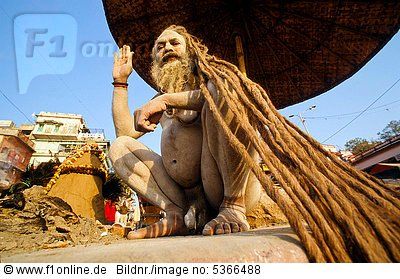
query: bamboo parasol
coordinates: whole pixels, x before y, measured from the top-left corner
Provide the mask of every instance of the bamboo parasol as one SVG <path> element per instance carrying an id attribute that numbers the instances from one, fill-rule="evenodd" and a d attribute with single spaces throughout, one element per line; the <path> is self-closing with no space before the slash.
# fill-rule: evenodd
<path id="1" fill-rule="evenodd" d="M 184 26 L 190 33 L 202 39 L 205 45 L 209 46 L 210 53 L 235 64 L 251 79 L 264 87 L 277 108 L 282 108 L 305 100 L 325 92 L 351 76 L 370 60 L 390 39 L 399 29 L 400 1 L 305 1 L 219 0 L 190 1 L 174 0 L 152 1 L 102 0 L 110 30 L 118 45 L 129 44 L 136 54 L 133 63 L 135 70 L 146 82 L 153 86 L 149 71 L 151 63 L 151 51 L 154 41 L 163 29 L 173 24 Z"/>

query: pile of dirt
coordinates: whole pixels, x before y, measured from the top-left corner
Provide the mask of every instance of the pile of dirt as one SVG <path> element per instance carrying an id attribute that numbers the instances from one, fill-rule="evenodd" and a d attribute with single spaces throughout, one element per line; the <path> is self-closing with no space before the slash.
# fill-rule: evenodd
<path id="1" fill-rule="evenodd" d="M 84 218 L 75 214 L 69 205 L 60 198 L 48 196 L 44 187 L 39 186 L 35 186 L 22 192 L 25 201 L 25 205 L 23 209 L 19 210 L 15 208 L 4 208 L 0 207 L 0 253 L 4 256 L 26 252 L 30 252 L 42 249 L 48 249 L 79 245 L 87 245 L 93 243 L 99 243 L 108 244 L 122 239 L 122 237 L 108 233 L 108 227 L 90 218 Z"/>
<path id="2" fill-rule="evenodd" d="M 266 193 L 263 189 L 260 197 L 259 205 L 250 212 L 246 214 L 247 219 L 249 223 L 251 229 L 274 226 L 277 225 L 285 225 L 289 223 L 287 219 L 278 206 Z M 283 190 L 278 187 L 279 191 L 283 194 L 285 194 Z"/>
<path id="3" fill-rule="evenodd" d="M 23 209 L 0 207 L 0 255 L 5 256 L 36 251 L 43 249 L 49 249 L 80 245 L 87 245 L 95 243 L 109 244 L 123 239 L 123 237 L 117 234 L 111 234 L 111 226 L 106 226 L 93 219 L 76 215 L 73 211 L 70 205 L 60 198 L 47 195 L 46 187 L 38 186 L 34 186 L 31 188 L 27 189 L 22 192 L 24 203 Z M 287 220 L 276 204 L 264 193 L 263 193 L 259 206 L 247 215 L 248 220 L 252 228 L 273 226 L 279 224 L 287 224 Z"/>

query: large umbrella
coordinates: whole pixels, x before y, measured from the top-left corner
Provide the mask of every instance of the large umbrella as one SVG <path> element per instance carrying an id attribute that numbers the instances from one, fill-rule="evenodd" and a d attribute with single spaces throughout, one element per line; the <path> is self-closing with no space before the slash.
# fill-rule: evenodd
<path id="1" fill-rule="evenodd" d="M 106 16 L 111 32 L 119 46 L 127 43 L 135 52 L 133 64 L 135 69 L 144 80 L 153 86 L 149 71 L 151 63 L 151 49 L 155 40 L 162 30 L 172 24 L 184 26 L 189 32 L 201 39 L 210 50 L 209 53 L 238 65 L 241 70 L 246 72 L 248 77 L 262 85 L 268 92 L 275 106 L 279 108 L 294 104 L 323 93 L 351 76 L 373 57 L 390 39 L 399 30 L 400 8 L 400 1 L 316 1 L 214 0 L 193 1 L 175 0 L 130 1 L 126 0 L 103 0 Z"/>

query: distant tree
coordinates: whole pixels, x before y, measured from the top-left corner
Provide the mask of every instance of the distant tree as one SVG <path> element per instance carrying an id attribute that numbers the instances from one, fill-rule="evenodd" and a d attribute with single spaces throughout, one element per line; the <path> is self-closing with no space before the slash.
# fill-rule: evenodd
<path id="1" fill-rule="evenodd" d="M 378 133 L 379 136 L 381 140 L 385 141 L 395 136 L 400 135 L 400 120 L 391 120 L 382 131 Z"/>
<path id="2" fill-rule="evenodd" d="M 346 142 L 345 145 L 345 149 L 352 152 L 353 154 L 357 154 L 365 151 L 379 144 L 379 141 L 377 141 L 373 140 L 369 141 L 365 139 L 357 137 Z"/>

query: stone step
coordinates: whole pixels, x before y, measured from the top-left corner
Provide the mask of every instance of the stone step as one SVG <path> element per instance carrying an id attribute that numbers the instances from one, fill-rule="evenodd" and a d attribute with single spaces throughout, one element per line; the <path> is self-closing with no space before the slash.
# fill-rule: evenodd
<path id="1" fill-rule="evenodd" d="M 66 263 L 75 262 L 79 263 L 92 262 L 98 263 L 115 262 L 142 262 L 149 263 L 153 262 L 174 263 L 184 262 L 188 263 L 203 262 L 293 262 L 309 262 L 298 238 L 289 226 L 280 226 L 259 229 L 228 235 L 221 235 L 208 237 L 200 236 L 187 236 L 163 237 L 154 239 L 132 240 L 124 240 L 108 245 L 97 244 L 88 246 L 79 246 L 19 254 L 1 258 L 1 262 L 39 262 L 43 263 L 52 262 Z"/>

